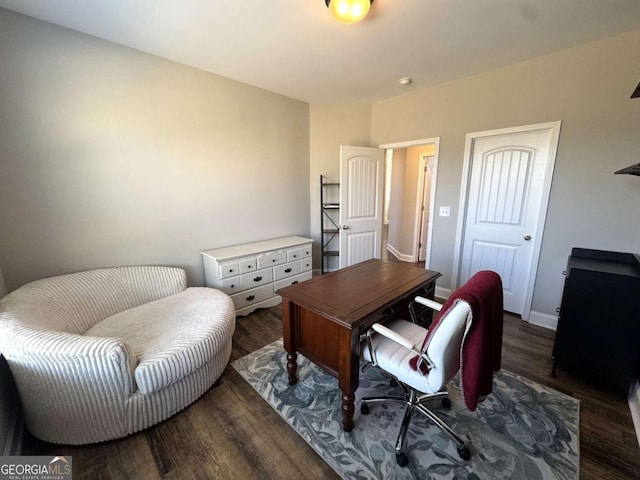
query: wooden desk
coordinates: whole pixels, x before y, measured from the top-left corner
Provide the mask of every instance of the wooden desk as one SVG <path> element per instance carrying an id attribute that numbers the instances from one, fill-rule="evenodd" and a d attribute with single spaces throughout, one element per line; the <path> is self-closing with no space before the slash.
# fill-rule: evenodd
<path id="1" fill-rule="evenodd" d="M 360 338 L 373 323 L 387 321 L 394 317 L 417 295 L 433 298 L 436 280 L 442 274 L 401 263 L 381 261 L 373 259 L 276 291 L 282 298 L 284 346 L 287 352 L 287 367 L 290 385 L 297 383 L 297 351 L 337 378 L 342 395 L 343 430 L 349 432 L 353 427 L 354 399 L 359 382 Z"/>

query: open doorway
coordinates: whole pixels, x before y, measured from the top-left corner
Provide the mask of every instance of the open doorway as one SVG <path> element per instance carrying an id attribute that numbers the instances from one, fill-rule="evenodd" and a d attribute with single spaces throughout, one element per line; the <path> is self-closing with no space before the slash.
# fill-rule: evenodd
<path id="1" fill-rule="evenodd" d="M 430 266 L 433 226 L 432 211 L 435 200 L 439 138 L 434 138 L 381 146 L 387 150 L 385 161 L 385 223 L 383 231 L 383 253 L 397 260 L 424 265 L 425 269 Z"/>

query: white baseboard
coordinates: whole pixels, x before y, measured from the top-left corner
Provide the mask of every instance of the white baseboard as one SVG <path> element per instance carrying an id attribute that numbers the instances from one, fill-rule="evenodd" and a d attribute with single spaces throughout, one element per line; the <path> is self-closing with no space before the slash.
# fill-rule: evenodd
<path id="1" fill-rule="evenodd" d="M 557 329 L 558 317 L 556 316 L 543 313 L 535 311 L 531 311 L 529 317 L 528 322 L 532 324 L 544 327 L 550 329 L 555 330 Z"/>
<path id="2" fill-rule="evenodd" d="M 435 291 L 435 297 L 438 298 L 447 300 L 446 299 L 452 294 L 451 289 L 447 288 L 441 287 L 436 286 Z"/>
<path id="3" fill-rule="evenodd" d="M 640 384 L 637 380 L 631 387 L 629 392 L 628 401 L 638 441 L 640 446 Z"/>
<path id="4" fill-rule="evenodd" d="M 386 248 L 386 249 L 398 259 L 398 260 L 408 262 L 415 262 L 415 261 L 412 255 L 403 254 L 391 245 L 387 243 Z"/>

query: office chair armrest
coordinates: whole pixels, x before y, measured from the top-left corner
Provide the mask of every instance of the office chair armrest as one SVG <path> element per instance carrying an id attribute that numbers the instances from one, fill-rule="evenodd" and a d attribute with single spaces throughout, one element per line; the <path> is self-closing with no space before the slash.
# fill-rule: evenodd
<path id="1" fill-rule="evenodd" d="M 423 297 L 417 296 L 414 300 L 415 302 L 425 306 L 432 309 L 436 311 L 440 311 L 442 309 L 443 305 L 439 303 L 429 299 Z"/>
<path id="2" fill-rule="evenodd" d="M 400 345 L 408 350 L 421 354 L 415 351 L 415 345 L 410 341 L 392 330 L 380 324 L 377 323 L 372 325 L 372 329 L 377 333 L 391 340 Z"/>
<path id="3" fill-rule="evenodd" d="M 372 330 L 396 343 L 420 357 L 427 365 L 429 369 L 433 368 L 433 363 L 429 357 L 420 348 L 416 348 L 416 345 L 406 338 L 381 324 L 374 323 L 368 333 L 368 345 L 373 363 L 375 365 L 377 365 L 377 361 L 370 334 L 371 330 Z"/>

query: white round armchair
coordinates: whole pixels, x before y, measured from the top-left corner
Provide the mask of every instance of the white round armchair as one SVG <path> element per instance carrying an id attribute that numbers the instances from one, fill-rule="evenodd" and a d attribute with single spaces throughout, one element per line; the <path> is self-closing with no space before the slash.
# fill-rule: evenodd
<path id="1" fill-rule="evenodd" d="M 209 288 L 186 288 L 185 270 L 170 267 L 134 266 L 100 269 L 48 278 L 26 284 L 0 300 L 0 351 L 6 358 L 16 383 L 24 410 L 26 427 L 37 437 L 48 442 L 67 444 L 85 444 L 122 437 L 155 424 L 182 410 L 208 390 L 225 369 L 231 355 L 231 340 L 235 327 L 235 315 L 233 301 L 225 293 Z"/>

